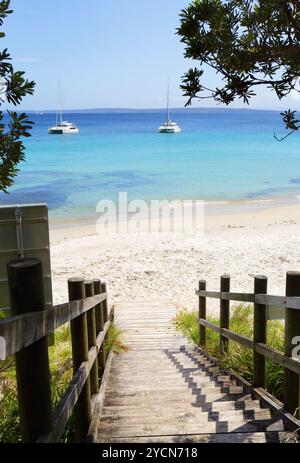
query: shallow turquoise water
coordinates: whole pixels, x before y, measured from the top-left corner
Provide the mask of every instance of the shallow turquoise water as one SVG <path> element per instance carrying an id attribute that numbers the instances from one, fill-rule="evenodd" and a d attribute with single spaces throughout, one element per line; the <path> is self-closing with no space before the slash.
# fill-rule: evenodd
<path id="1" fill-rule="evenodd" d="M 156 199 L 193 198 L 215 201 L 248 199 L 252 200 L 295 195 L 300 194 L 300 137 L 297 133 L 280 144 L 273 137 L 273 132 L 283 133 L 281 118 L 277 112 L 236 110 L 218 110 L 198 113 L 180 113 L 171 115 L 183 128 L 182 134 L 156 134 L 157 128 L 164 118 L 163 113 L 118 113 L 65 115 L 66 119 L 76 123 L 80 129 L 80 134 L 70 136 L 48 135 L 47 128 L 55 123 L 55 115 L 49 114 L 31 116 L 35 122 L 32 138 L 27 141 L 26 163 L 22 164 L 21 171 L 9 196 L 0 193 L 0 204 L 14 203 L 47 202 L 53 217 L 71 217 L 91 215 L 95 212 L 96 204 L 101 199 L 117 199 L 119 191 L 127 191 L 130 199 Z"/>

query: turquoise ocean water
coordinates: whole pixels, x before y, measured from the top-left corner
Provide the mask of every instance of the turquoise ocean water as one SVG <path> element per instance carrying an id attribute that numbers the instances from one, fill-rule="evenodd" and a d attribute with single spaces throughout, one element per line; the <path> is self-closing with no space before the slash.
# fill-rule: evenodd
<path id="1" fill-rule="evenodd" d="M 278 112 L 238 110 L 204 110 L 198 113 L 184 112 L 173 113 L 171 117 L 182 126 L 182 134 L 159 134 L 155 131 L 165 117 L 162 112 L 95 113 L 65 114 L 64 118 L 77 124 L 80 129 L 79 135 L 48 135 L 47 130 L 55 121 L 55 114 L 31 115 L 35 123 L 31 138 L 26 141 L 26 163 L 22 163 L 20 173 L 9 195 L 0 194 L 0 204 L 44 202 L 48 203 L 51 216 L 58 219 L 91 216 L 95 213 L 96 203 L 103 199 L 117 199 L 120 191 L 127 191 L 129 199 L 203 199 L 209 201 L 240 200 L 255 201 L 273 198 L 286 198 L 300 195 L 300 134 L 295 134 L 280 144 L 273 137 L 274 130 L 279 134 L 284 134 L 281 118 Z"/>

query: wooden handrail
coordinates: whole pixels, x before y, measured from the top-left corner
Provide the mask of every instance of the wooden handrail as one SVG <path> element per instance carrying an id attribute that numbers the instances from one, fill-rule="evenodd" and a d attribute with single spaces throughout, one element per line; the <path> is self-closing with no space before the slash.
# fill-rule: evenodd
<path id="1" fill-rule="evenodd" d="M 300 375 L 300 361 L 295 360 L 294 358 L 285 356 L 283 353 L 276 349 L 261 343 L 255 343 L 253 348 L 257 352 L 263 355 L 278 364 L 283 366 L 299 375 Z"/>
<path id="2" fill-rule="evenodd" d="M 195 294 L 199 296 L 208 298 L 229 300 L 239 302 L 245 302 L 262 304 L 278 308 L 291 308 L 296 310 L 300 310 L 300 297 L 288 297 L 272 295 L 264 294 L 245 293 L 225 292 L 216 292 L 212 291 L 196 290 Z"/>
<path id="3" fill-rule="evenodd" d="M 215 332 L 219 333 L 221 335 L 226 338 L 241 344 L 248 348 L 252 348 L 253 346 L 253 341 L 249 338 L 234 332 L 228 329 L 223 328 L 208 321 L 203 319 L 199 319 L 199 324 L 208 328 Z"/>
<path id="4" fill-rule="evenodd" d="M 300 361 L 292 357 L 292 341 L 295 336 L 300 336 L 300 273 L 288 271 L 286 285 L 287 291 L 284 297 L 259 293 L 267 292 L 267 278 L 263 276 L 255 276 L 254 293 L 241 293 L 222 291 L 225 279 L 229 290 L 230 283 L 228 275 L 221 277 L 221 291 L 206 291 L 206 281 L 201 280 L 196 294 L 199 298 L 199 346 L 206 350 L 206 328 L 220 334 L 220 351 L 223 355 L 227 349 L 224 350 L 224 338 L 240 344 L 249 349 L 253 350 L 254 356 L 254 371 L 253 386 L 265 388 L 265 358 L 269 359 L 285 368 L 284 388 L 285 392 L 284 405 L 289 413 L 294 414 L 295 410 L 299 407 Z M 229 329 L 228 318 L 228 306 L 221 303 L 220 308 L 220 326 L 206 320 L 206 298 L 213 298 L 222 301 L 231 301 L 248 302 L 254 304 L 254 340 L 236 333 Z M 266 344 L 267 334 L 267 309 L 271 307 L 281 308 L 285 309 L 285 321 L 286 325 L 285 334 L 285 353 L 271 347 Z"/>
<path id="5" fill-rule="evenodd" d="M 92 367 L 97 357 L 97 349 L 94 347 L 90 349 L 88 356 L 88 360 L 82 363 L 70 383 L 66 391 L 55 410 L 53 418 L 53 429 L 47 434 L 37 439 L 37 443 L 54 443 L 58 442 L 65 429 L 68 421 L 73 412 L 84 386 L 89 376 Z"/>
<path id="6" fill-rule="evenodd" d="M 283 353 L 265 344 L 261 343 L 254 343 L 252 339 L 239 334 L 227 329 L 221 329 L 219 326 L 204 319 L 199 319 L 199 324 L 211 330 L 220 334 L 228 339 L 240 344 L 247 348 L 252 349 L 268 358 L 272 360 L 276 363 L 282 365 L 300 375 L 300 362 L 290 357 L 286 357 Z"/>
<path id="7" fill-rule="evenodd" d="M 108 313 L 106 285 L 98 280 L 86 281 L 81 278 L 68 279 L 69 302 L 49 308 L 45 307 L 42 266 L 40 260 L 32 257 L 9 262 L 7 268 L 9 290 L 10 292 L 11 316 L 0 321 L 0 336 L 5 340 L 1 344 L 6 350 L 0 354 L 3 360 L 15 354 L 22 442 L 58 442 L 62 435 L 70 417 L 75 409 L 76 433 L 76 442 L 85 441 L 92 417 L 92 403 L 96 403 L 96 399 L 102 377 L 105 372 L 105 342 L 108 338 L 109 328 L 114 315 L 112 310 Z M 48 335 L 70 321 L 72 346 L 73 377 L 53 413 L 52 408 L 48 346 Z M 97 367 L 99 358 L 101 368 Z"/>
<path id="8" fill-rule="evenodd" d="M 40 437 L 37 441 L 39 443 L 57 443 L 63 433 L 69 419 L 73 412 L 81 392 L 85 384 L 99 352 L 103 344 L 110 325 L 110 321 L 113 317 L 113 308 L 110 312 L 109 321 L 105 323 L 103 331 L 99 333 L 97 340 L 97 347 L 92 347 L 89 351 L 89 357 L 87 361 L 83 362 L 73 377 L 66 391 L 57 406 L 54 412 L 53 423 L 53 428 L 49 434 Z"/>
<path id="9" fill-rule="evenodd" d="M 29 346 L 41 338 L 53 332 L 53 331 L 88 311 L 96 305 L 106 300 L 108 294 L 104 293 L 81 300 L 73 301 L 55 306 L 44 311 L 27 313 L 22 315 L 3 318 L 0 322 L 0 336 L 5 338 L 6 348 L 2 361 Z"/>

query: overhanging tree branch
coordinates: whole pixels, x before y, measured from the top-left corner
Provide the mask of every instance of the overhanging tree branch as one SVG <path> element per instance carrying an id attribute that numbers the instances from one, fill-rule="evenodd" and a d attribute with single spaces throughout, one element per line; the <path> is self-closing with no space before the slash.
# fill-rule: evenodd
<path id="1" fill-rule="evenodd" d="M 7 193 L 9 188 L 13 183 L 15 177 L 19 171 L 18 166 L 20 162 L 24 160 L 25 156 L 24 152 L 25 148 L 22 139 L 30 136 L 30 130 L 33 124 L 24 113 L 18 114 L 15 112 L 7 111 L 7 122 L 4 124 L 4 113 L 0 110 L 0 191 Z M 0 54 L 0 107 L 6 102 L 15 106 L 19 105 L 25 96 L 33 94 L 35 83 L 26 79 L 23 71 L 15 71 L 11 63 L 11 58 L 6 48 Z M 4 19 L 13 12 L 10 8 L 10 0 L 2 0 L 0 3 L 0 27 L 2 27 Z M 4 32 L 0 30 L 0 39 L 5 36 Z"/>
<path id="2" fill-rule="evenodd" d="M 216 102 L 228 105 L 238 98 L 248 104 L 251 98 L 255 96 L 255 89 L 262 85 L 274 91 L 279 99 L 285 98 L 295 87 L 296 80 L 300 77 L 300 1 L 271 0 L 193 0 L 187 8 L 181 11 L 180 18 L 180 25 L 177 32 L 185 46 L 185 57 L 199 62 L 199 67 L 191 69 L 183 76 L 181 88 L 188 99 L 186 105 L 190 105 L 193 99 L 213 98 Z M 205 65 L 211 68 L 222 76 L 222 87 L 209 90 L 202 82 L 204 75 Z M 300 122 L 296 120 L 295 112 L 287 111 L 282 114 L 285 125 L 290 134 L 300 129 Z"/>

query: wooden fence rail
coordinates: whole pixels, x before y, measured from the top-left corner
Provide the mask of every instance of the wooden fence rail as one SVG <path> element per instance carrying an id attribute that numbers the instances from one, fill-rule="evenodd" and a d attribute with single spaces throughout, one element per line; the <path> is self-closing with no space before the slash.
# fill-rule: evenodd
<path id="1" fill-rule="evenodd" d="M 288 272 L 286 276 L 286 297 L 267 295 L 267 277 L 259 275 L 254 278 L 254 293 L 238 293 L 230 292 L 230 278 L 227 274 L 221 277 L 220 292 L 206 291 L 206 281 L 202 280 L 199 283 L 199 288 L 196 292 L 199 298 L 199 346 L 206 350 L 206 328 L 220 334 L 220 354 L 227 353 L 229 340 L 239 343 L 245 347 L 253 350 L 253 386 L 265 389 L 266 385 L 266 358 L 267 358 L 284 367 L 284 407 L 288 413 L 293 414 L 299 410 L 300 402 L 299 388 L 300 368 L 300 360 L 292 357 L 292 351 L 295 346 L 293 339 L 300 336 L 300 272 Z M 231 301 L 254 303 L 253 334 L 253 339 L 241 335 L 230 330 L 229 303 Z M 282 352 L 267 345 L 267 310 L 271 307 L 285 308 L 285 348 Z M 220 299 L 220 326 L 210 322 L 206 319 L 207 314 L 207 298 Z"/>
<path id="2" fill-rule="evenodd" d="M 99 280 L 85 281 L 79 277 L 68 280 L 69 296 L 69 303 L 59 305 L 45 310 L 42 270 L 41 262 L 33 257 L 10 262 L 7 267 L 11 307 L 11 316 L 0 321 L 0 335 L 2 342 L 1 361 L 15 354 L 21 433 L 23 442 L 58 442 L 62 435 L 71 416 L 75 410 L 76 430 L 76 440 L 81 443 L 86 439 L 92 416 L 93 405 L 105 371 L 106 359 L 104 343 L 108 338 L 108 331 L 113 315 L 113 308 L 108 314 L 106 285 Z M 67 389 L 58 404 L 53 411 L 51 396 L 51 384 L 48 348 L 48 335 L 70 321 L 71 329 L 73 368 L 73 377 Z"/>

